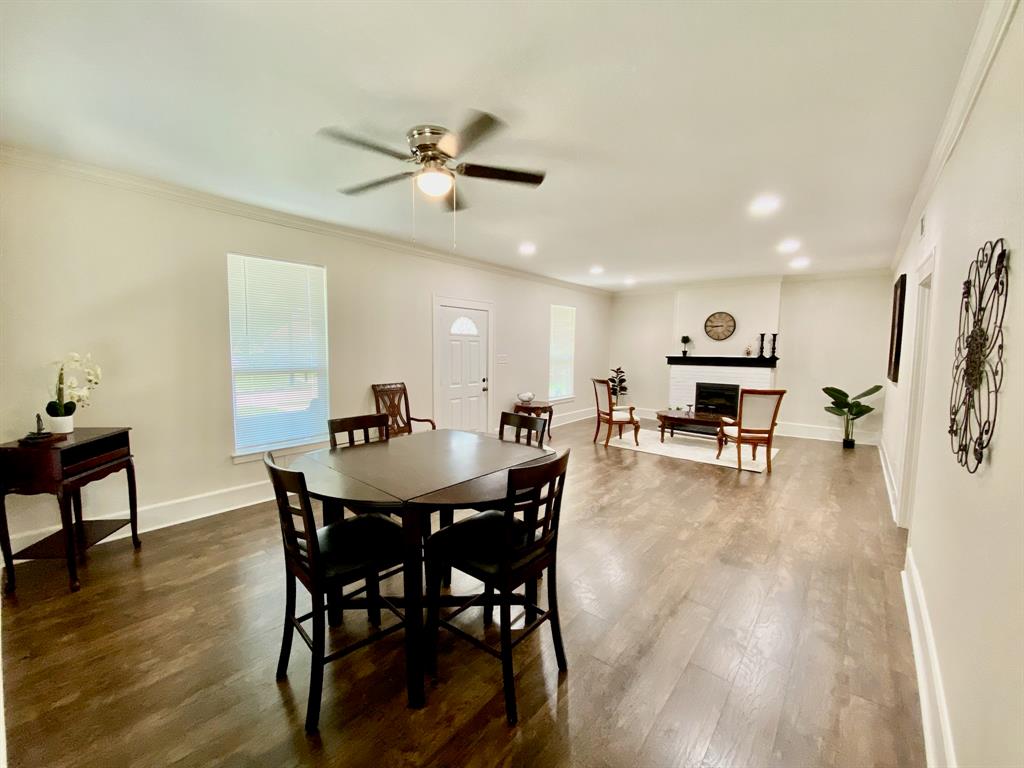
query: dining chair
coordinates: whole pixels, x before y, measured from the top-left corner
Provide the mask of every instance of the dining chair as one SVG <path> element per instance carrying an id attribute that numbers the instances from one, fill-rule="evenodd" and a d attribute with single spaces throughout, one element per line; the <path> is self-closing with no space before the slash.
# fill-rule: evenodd
<path id="1" fill-rule="evenodd" d="M 408 392 L 405 382 L 370 385 L 374 396 L 376 412 L 380 414 L 387 414 L 390 420 L 390 435 L 394 437 L 412 433 L 412 422 L 429 423 L 431 428 L 436 430 L 436 424 L 432 419 L 411 417 Z"/>
<path id="2" fill-rule="evenodd" d="M 324 666 L 395 631 L 404 625 L 404 617 L 390 600 L 380 595 L 380 581 L 402 572 L 403 540 L 401 527 L 385 515 L 370 513 L 338 521 L 317 529 L 304 475 L 275 465 L 269 451 L 263 458 L 276 496 L 285 558 L 286 600 L 283 635 L 277 670 L 277 680 L 286 679 L 293 635 L 296 631 L 310 649 L 312 654 L 305 730 L 312 733 L 318 730 Z M 325 610 L 335 605 L 366 608 L 369 624 L 378 629 L 365 638 L 325 655 Z M 296 616 L 296 581 L 301 582 L 311 596 L 311 612 Z M 393 612 L 402 621 L 381 630 L 381 606 Z M 366 585 L 343 595 L 344 587 L 362 580 Z M 312 636 L 301 624 L 312 619 Z M 360 604 L 353 601 L 363 592 L 366 598 Z M 295 506 L 289 497 L 290 493 L 296 500 Z"/>
<path id="3" fill-rule="evenodd" d="M 387 414 L 371 414 L 328 419 L 328 429 L 331 448 L 338 448 L 337 436 L 344 433 L 347 437 L 348 446 L 353 447 L 357 444 L 356 437 L 358 433 L 362 433 L 362 443 L 376 442 L 371 439 L 370 430 L 376 429 L 377 441 L 386 441 L 390 439 L 390 423 Z"/>
<path id="4" fill-rule="evenodd" d="M 460 521 L 430 537 L 427 546 L 428 617 L 427 621 L 428 663 L 432 674 L 437 675 L 437 637 L 441 626 L 501 660 L 507 721 L 511 726 L 517 723 L 517 712 L 512 649 L 546 621 L 550 621 L 558 669 L 567 670 L 557 604 L 556 565 L 560 513 L 569 454 L 569 450 L 545 464 L 510 469 L 502 508 L 478 514 Z M 500 644 L 498 649 L 450 622 L 459 614 L 484 599 L 485 593 L 474 595 L 443 619 L 440 614 L 440 592 L 443 568 L 449 565 L 479 580 L 496 592 L 500 611 Z M 516 639 L 512 638 L 511 606 L 525 604 L 525 625 Z M 537 605 L 537 580 L 545 571 L 548 599 L 547 611 Z M 526 587 L 523 596 L 513 593 L 520 586 Z"/>
<path id="5" fill-rule="evenodd" d="M 742 446 L 746 444 L 751 446 L 753 459 L 756 460 L 757 446 L 762 445 L 766 446 L 767 473 L 772 472 L 772 445 L 781 403 L 787 390 L 740 389 L 737 418 L 722 417 L 717 435 L 718 449 L 716 458 L 720 457 L 723 449 L 731 440 L 737 445 L 737 471 L 742 470 Z"/>
<path id="6" fill-rule="evenodd" d="M 532 445 L 533 435 L 536 434 L 536 444 L 538 448 L 543 448 L 544 434 L 548 423 L 545 418 L 503 411 L 500 416 L 499 429 L 499 439 L 505 440 L 505 427 L 516 430 L 514 439 L 516 443 L 521 443 L 524 432 L 526 445 Z"/>
<path id="7" fill-rule="evenodd" d="M 608 427 L 604 444 L 607 448 L 612 435 L 613 427 L 617 425 L 619 437 L 622 437 L 623 426 L 628 425 L 633 426 L 635 443 L 639 447 L 639 435 L 640 425 L 634 414 L 635 406 L 618 406 L 614 405 L 610 382 L 604 378 L 593 378 L 592 382 L 594 387 L 597 412 L 597 420 L 594 437 L 592 442 L 596 442 L 602 425 L 607 423 Z"/>

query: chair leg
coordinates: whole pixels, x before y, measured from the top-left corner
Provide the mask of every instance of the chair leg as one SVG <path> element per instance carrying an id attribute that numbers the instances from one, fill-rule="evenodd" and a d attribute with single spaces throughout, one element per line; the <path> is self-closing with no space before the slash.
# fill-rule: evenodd
<path id="1" fill-rule="evenodd" d="M 324 659 L 325 635 L 324 595 L 320 593 L 313 596 L 312 617 L 313 630 L 312 641 L 312 655 L 310 669 L 310 679 L 305 730 L 309 733 L 317 733 L 322 694 Z"/>
<path id="2" fill-rule="evenodd" d="M 623 425 L 620 423 L 618 427 L 618 436 L 621 440 L 622 436 Z"/>
<path id="3" fill-rule="evenodd" d="M 640 426 L 639 422 L 634 422 L 634 437 L 635 443 L 638 448 L 639 445 L 639 436 Z"/>
<path id="4" fill-rule="evenodd" d="M 716 455 L 716 459 L 720 459 L 722 451 L 726 444 L 727 440 L 724 435 L 724 434 L 720 429 L 717 435 L 718 450 Z"/>
<path id="5" fill-rule="evenodd" d="M 439 517 L 439 527 L 444 528 L 450 526 L 454 523 L 454 510 L 449 509 L 445 510 L 441 510 Z M 452 581 L 452 570 L 450 565 L 445 565 L 443 572 L 443 585 L 450 588 Z"/>
<path id="6" fill-rule="evenodd" d="M 526 604 L 525 609 L 525 623 L 529 624 L 535 621 L 537 617 L 537 613 L 534 607 L 538 601 L 538 583 L 536 579 L 529 579 L 525 585 L 525 593 L 524 595 Z"/>
<path id="7" fill-rule="evenodd" d="M 427 618 L 425 630 L 426 640 L 426 663 L 427 673 L 433 677 L 437 677 L 437 647 L 440 619 L 440 592 L 444 565 L 435 558 L 428 558 L 426 566 L 427 610 Z"/>
<path id="8" fill-rule="evenodd" d="M 548 604 L 549 616 L 558 667 L 561 671 L 567 671 L 567 662 L 563 645 L 557 601 L 556 574 L 555 565 L 553 564 L 548 568 L 547 579 Z"/>
<path id="9" fill-rule="evenodd" d="M 294 574 L 286 573 L 286 601 L 283 634 L 276 676 L 278 680 L 286 679 L 294 630 L 293 621 L 295 613 L 296 591 L 296 580 Z"/>
<path id="10" fill-rule="evenodd" d="M 379 627 L 381 623 L 381 612 L 379 572 L 374 569 L 366 574 L 365 578 L 366 588 L 366 595 L 368 603 L 367 610 L 367 617 L 370 624 L 375 627 Z"/>
<path id="11" fill-rule="evenodd" d="M 483 623 L 485 627 L 493 625 L 494 590 L 493 586 L 489 585 L 485 585 L 484 591 L 483 608 Z"/>
<path id="12" fill-rule="evenodd" d="M 740 471 L 742 470 L 742 440 L 737 439 L 736 443 L 737 449 L 737 470 Z"/>
<path id="13" fill-rule="evenodd" d="M 507 720 L 510 725 L 516 725 L 518 719 L 515 686 L 511 629 L 511 604 L 505 595 L 501 595 L 499 599 L 500 605 L 501 635 L 501 656 L 503 671 L 503 683 Z"/>
<path id="14" fill-rule="evenodd" d="M 766 447 L 766 454 L 767 472 L 769 475 L 772 471 L 772 439 L 773 438 L 769 437 Z"/>
<path id="15" fill-rule="evenodd" d="M 596 443 L 599 435 L 601 424 L 601 420 L 599 416 L 596 419 L 596 424 L 594 437 L 592 442 Z"/>
<path id="16" fill-rule="evenodd" d="M 604 443 L 605 447 L 607 447 L 609 443 L 613 433 L 613 423 L 609 420 L 608 425 L 607 434 Z"/>
<path id="17" fill-rule="evenodd" d="M 751 444 L 752 450 L 752 459 L 756 461 L 757 447 L 758 443 L 753 443 Z"/>

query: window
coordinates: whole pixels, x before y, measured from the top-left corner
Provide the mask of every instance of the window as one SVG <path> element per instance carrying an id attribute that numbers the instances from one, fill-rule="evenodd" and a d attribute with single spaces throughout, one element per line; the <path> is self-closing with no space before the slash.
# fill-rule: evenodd
<path id="1" fill-rule="evenodd" d="M 228 258 L 229 313 L 235 446 L 236 455 L 256 453 L 268 449 L 307 444 L 326 439 L 329 398 L 327 359 L 325 272 L 323 267 L 230 254 Z"/>
<path id="2" fill-rule="evenodd" d="M 451 324 L 450 331 L 450 335 L 479 335 L 478 329 L 475 323 L 469 318 L 465 316 L 460 316 Z"/>
<path id="3" fill-rule="evenodd" d="M 553 400 L 574 397 L 574 355 L 575 307 L 551 305 L 550 341 L 549 356 L 549 399 Z"/>

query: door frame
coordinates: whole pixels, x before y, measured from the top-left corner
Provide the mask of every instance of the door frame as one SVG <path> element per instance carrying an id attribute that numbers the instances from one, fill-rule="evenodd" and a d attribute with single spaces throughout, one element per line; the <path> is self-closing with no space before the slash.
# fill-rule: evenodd
<path id="1" fill-rule="evenodd" d="M 931 331 L 931 321 L 933 281 L 937 247 L 933 247 L 919 265 L 915 275 L 916 295 L 913 360 L 911 374 L 907 429 L 904 444 L 902 476 L 898 502 L 897 525 L 909 530 L 912 521 L 914 495 L 918 472 L 918 459 L 923 413 L 923 402 L 927 368 L 928 350 Z"/>
<path id="2" fill-rule="evenodd" d="M 440 359 L 441 350 L 439 345 L 438 324 L 442 307 L 462 308 L 486 312 L 488 319 L 487 348 L 488 352 L 486 364 L 487 376 L 487 385 L 485 409 L 485 431 L 490 432 L 492 428 L 491 415 L 491 394 L 494 382 L 494 348 L 495 320 L 494 301 L 460 298 L 433 293 L 432 298 L 432 364 L 433 418 L 437 420 L 442 409 L 442 389 L 440 385 L 441 364 Z"/>

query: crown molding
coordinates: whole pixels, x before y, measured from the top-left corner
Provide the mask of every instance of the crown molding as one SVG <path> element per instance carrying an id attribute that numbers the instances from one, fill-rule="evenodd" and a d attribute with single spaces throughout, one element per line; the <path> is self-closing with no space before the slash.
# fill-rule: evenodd
<path id="1" fill-rule="evenodd" d="M 1020 0 L 986 0 L 976 30 L 930 159 L 904 223 L 897 248 L 891 259 L 891 268 L 895 270 L 910 243 L 921 216 L 937 185 L 943 169 L 954 151 L 965 128 Z"/>
<path id="2" fill-rule="evenodd" d="M 141 194 L 148 195 L 229 215 L 386 249 L 395 252 L 496 274 L 610 298 L 611 292 L 598 288 L 573 283 L 522 270 L 502 266 L 409 243 L 396 239 L 321 220 L 284 212 L 247 203 L 185 187 L 8 144 L 0 144 L 0 165 L 8 165 L 61 174 Z"/>

